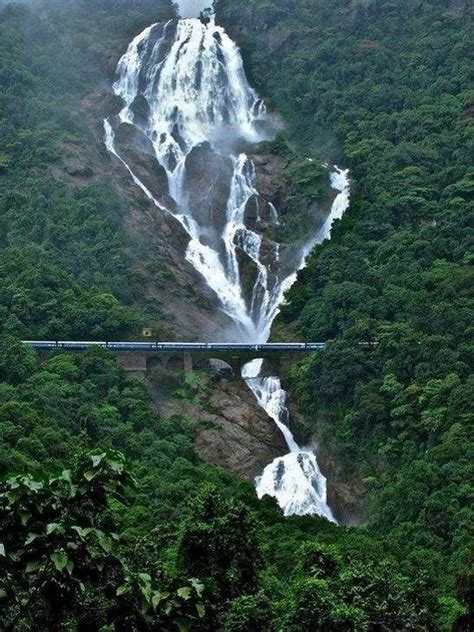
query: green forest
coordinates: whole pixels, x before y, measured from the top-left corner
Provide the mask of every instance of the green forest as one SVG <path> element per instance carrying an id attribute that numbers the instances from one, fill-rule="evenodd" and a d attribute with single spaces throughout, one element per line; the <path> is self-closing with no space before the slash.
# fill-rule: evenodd
<path id="1" fill-rule="evenodd" d="M 468 1 L 394 0 L 217 0 L 217 18 L 241 47 L 248 79 L 286 124 L 276 144 L 280 153 L 303 156 L 351 169 L 351 204 L 343 219 L 335 224 L 330 240 L 315 248 L 291 292 L 273 330 L 274 339 L 331 340 L 327 349 L 291 366 L 283 380 L 305 421 L 300 433 L 316 437 L 340 465 L 346 478 L 362 481 L 365 492 L 359 500 L 370 520 L 358 527 L 337 526 L 319 517 L 284 517 L 273 498 L 257 499 L 253 484 L 199 459 L 194 446 L 195 425 L 184 415 L 163 416 L 155 409 L 150 385 L 130 379 L 107 350 L 39 355 L 21 344 L 21 339 L 132 339 L 160 308 L 159 300 L 149 295 L 127 256 L 129 239 L 122 222 L 127 209 L 105 173 L 91 184 L 74 188 L 64 175 L 63 148 L 76 144 L 87 159 L 93 142 L 76 105 L 99 84 L 111 82 L 118 57 L 132 36 L 151 23 L 171 18 L 175 12 L 168 1 L 50 0 L 42 4 L 0 2 L 0 497 L 0 630 L 25 632 L 68 631 L 379 632 L 400 631 L 469 632 L 473 617 L 472 552 L 473 496 L 472 258 L 474 94 L 472 88 L 472 14 Z M 206 395 L 179 370 L 167 376 L 177 398 L 202 405 Z M 311 198 L 318 184 L 301 175 L 303 197 Z M 376 343 L 369 349 L 358 346 L 360 339 Z"/>

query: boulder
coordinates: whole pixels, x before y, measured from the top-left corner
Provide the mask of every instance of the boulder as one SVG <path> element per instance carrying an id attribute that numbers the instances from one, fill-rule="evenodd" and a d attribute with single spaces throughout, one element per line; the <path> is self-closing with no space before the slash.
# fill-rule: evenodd
<path id="1" fill-rule="evenodd" d="M 227 205 L 229 197 L 233 172 L 233 164 L 230 158 L 219 154 L 212 149 L 209 143 L 204 143 L 193 148 L 186 159 L 185 189 L 188 197 L 188 206 L 192 210 L 192 214 L 201 227 L 207 228 L 221 235 L 226 223 Z"/>
<path id="2" fill-rule="evenodd" d="M 117 152 L 135 174 L 152 194 L 157 199 L 165 205 L 170 202 L 168 198 L 169 194 L 168 178 L 165 168 L 161 166 L 157 160 L 152 143 L 143 132 L 133 125 L 126 123 L 121 123 L 115 133 L 115 147 Z"/>

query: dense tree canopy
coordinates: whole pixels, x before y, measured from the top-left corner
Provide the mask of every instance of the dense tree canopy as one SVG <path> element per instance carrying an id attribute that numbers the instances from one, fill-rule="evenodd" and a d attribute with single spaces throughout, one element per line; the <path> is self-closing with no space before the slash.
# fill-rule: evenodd
<path id="1" fill-rule="evenodd" d="M 218 15 L 238 32 L 252 78 L 288 123 L 288 141 L 310 157 L 328 159 L 349 167 L 352 178 L 351 205 L 343 220 L 334 227 L 331 240 L 316 249 L 289 295 L 281 323 L 291 323 L 306 340 L 335 340 L 324 354 L 318 354 L 291 370 L 289 382 L 309 423 L 349 471 L 357 469 L 369 488 L 376 531 L 390 540 L 406 563 L 415 567 L 423 557 L 437 583 L 467 602 L 469 555 L 469 525 L 472 521 L 472 356 L 472 301 L 473 151 L 473 101 L 471 77 L 472 6 L 467 2 L 389 2 L 301 1 L 294 3 L 251 0 L 244 5 L 218 0 Z M 360 340 L 379 343 L 369 352 L 357 346 Z"/>
<path id="2" fill-rule="evenodd" d="M 23 337 L 108 339 L 135 334 L 147 314 L 160 315 L 159 302 L 145 296 L 139 272 L 132 269 L 125 250 L 129 245 L 123 226 L 123 204 L 106 176 L 91 178 L 91 148 L 96 144 L 80 110 L 81 99 L 101 85 L 114 72 L 105 65 L 118 41 L 122 46 L 136 30 L 154 21 L 174 15 L 170 3 L 144 0 L 127 9 L 129 3 L 114 1 L 107 2 L 47 0 L 33 14 L 22 4 L 6 3 L 0 14 L 0 334 L 14 334 Z M 72 174 L 77 178 L 74 186 L 66 179 Z"/>

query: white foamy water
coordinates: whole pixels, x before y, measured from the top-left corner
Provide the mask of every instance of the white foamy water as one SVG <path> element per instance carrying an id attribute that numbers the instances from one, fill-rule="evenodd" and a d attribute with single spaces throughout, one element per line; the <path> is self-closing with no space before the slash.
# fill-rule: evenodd
<path id="1" fill-rule="evenodd" d="M 166 23 L 161 36 L 157 38 L 158 25 L 151 26 L 135 38 L 118 64 L 118 79 L 114 86 L 115 93 L 123 98 L 124 104 L 117 121 L 107 121 L 106 142 L 109 149 L 120 158 L 120 153 L 115 146 L 115 129 L 118 122 L 132 124 L 149 139 L 157 160 L 167 171 L 170 194 L 177 203 L 178 212 L 173 212 L 189 234 L 190 240 L 185 256 L 215 293 L 223 310 L 236 326 L 232 335 L 247 340 L 263 341 L 268 337 L 270 320 L 275 314 L 286 284 L 286 278 L 267 274 L 268 267 L 260 262 L 261 235 L 249 229 L 244 222 L 245 211 L 250 198 L 258 196 L 254 166 L 245 154 L 232 151 L 235 145 L 242 142 L 255 143 L 268 138 L 261 125 L 267 120 L 266 108 L 255 92 L 247 83 L 239 51 L 222 28 L 216 26 L 212 20 L 208 27 L 195 18 Z M 185 182 L 188 158 L 192 149 L 208 142 L 220 155 L 225 155 L 232 164 L 233 173 L 225 213 L 227 221 L 218 235 L 217 243 L 209 244 L 209 231 L 216 232 L 216 225 L 211 226 L 196 216 L 192 195 L 187 194 Z M 243 251 L 255 266 L 257 277 L 250 296 L 243 296 L 239 251 Z M 133 110 L 139 98 L 148 107 L 147 120 L 139 122 Z M 143 183 L 139 183 L 149 196 L 153 197 Z M 163 204 L 155 200 L 162 209 Z"/>
<path id="2" fill-rule="evenodd" d="M 114 91 L 124 101 L 120 114 L 105 121 L 105 142 L 107 147 L 127 168 L 133 180 L 160 209 L 173 215 L 190 236 L 184 256 L 214 292 L 221 310 L 228 316 L 233 327 L 222 335 L 228 339 L 249 342 L 266 342 L 286 291 L 296 280 L 297 269 L 302 267 L 313 246 L 329 236 L 333 221 L 341 216 L 349 202 L 348 172 L 337 169 L 331 174 L 331 186 L 339 192 L 324 226 L 293 254 L 293 269 L 283 262 L 282 249 L 278 243 L 266 241 L 263 254 L 264 236 L 247 225 L 246 214 L 249 204 L 253 203 L 259 216 L 259 196 L 254 163 L 240 149 L 245 144 L 257 143 L 272 136 L 272 125 L 263 102 L 247 82 L 239 50 L 221 27 L 195 19 L 180 19 L 147 28 L 132 41 L 119 63 Z M 244 374 L 259 403 L 275 421 L 287 440 L 289 453 L 270 464 L 258 480 L 256 493 L 274 495 L 286 514 L 317 514 L 333 519 L 326 501 L 326 480 L 319 471 L 313 451 L 299 449 L 288 427 L 286 396 L 277 377 L 260 377 L 254 373 L 261 368 L 261 360 L 245 366 Z M 156 197 L 151 183 L 145 184 L 117 141 L 117 135 L 125 130 L 127 135 L 134 129 L 135 139 L 149 157 L 164 169 L 168 182 L 167 196 Z M 196 182 L 193 164 L 197 152 L 204 152 L 207 171 L 197 179 L 197 186 L 209 185 L 209 201 L 215 184 L 228 191 L 226 202 L 196 202 L 196 192 L 189 189 L 189 182 Z M 181 16 L 199 14 L 209 4 L 182 0 L 178 3 Z M 269 211 L 272 222 L 278 223 L 278 210 L 271 204 Z"/>
<path id="3" fill-rule="evenodd" d="M 277 458 L 265 468 L 261 476 L 256 478 L 256 488 L 259 499 L 268 494 L 275 498 L 286 516 L 295 515 L 319 515 L 333 522 L 336 521 L 327 502 L 327 481 L 318 467 L 316 456 L 312 448 L 299 448 L 288 425 L 289 413 L 287 403 L 287 393 L 282 389 L 280 379 L 275 376 L 262 376 L 263 360 L 255 360 L 244 366 L 242 375 L 255 395 L 260 405 L 275 422 L 285 438 L 289 450 L 288 454 Z M 301 268 L 305 266 L 306 257 L 315 245 L 330 237 L 331 228 L 334 221 L 341 218 L 349 203 L 350 188 L 347 171 L 341 170 L 337 168 L 331 175 L 331 186 L 339 192 L 334 201 L 329 216 L 320 231 L 307 245 L 301 263 Z"/>

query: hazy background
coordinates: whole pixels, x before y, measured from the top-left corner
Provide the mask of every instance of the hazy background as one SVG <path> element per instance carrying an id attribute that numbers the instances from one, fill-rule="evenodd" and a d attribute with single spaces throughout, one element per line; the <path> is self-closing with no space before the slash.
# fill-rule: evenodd
<path id="1" fill-rule="evenodd" d="M 213 0 L 175 0 L 175 4 L 178 6 L 180 15 L 182 17 L 198 17 L 200 12 L 207 8 L 211 7 L 213 3 Z"/>

